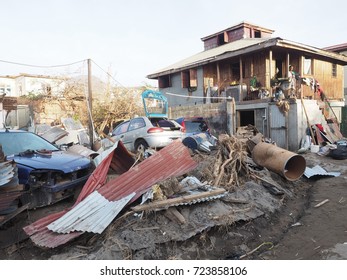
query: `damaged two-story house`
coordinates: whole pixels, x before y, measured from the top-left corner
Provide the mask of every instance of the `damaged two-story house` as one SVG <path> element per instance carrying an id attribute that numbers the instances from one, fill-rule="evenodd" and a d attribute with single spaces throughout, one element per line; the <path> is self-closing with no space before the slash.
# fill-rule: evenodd
<path id="1" fill-rule="evenodd" d="M 347 65 L 347 57 L 333 52 L 272 36 L 273 30 L 245 22 L 236 25 L 202 38 L 204 46 L 203 51 L 167 67 L 148 75 L 148 79 L 157 79 L 159 90 L 167 96 L 173 117 L 178 117 L 174 114 L 178 107 L 187 106 L 203 106 L 207 103 L 219 103 L 224 103 L 232 97 L 236 103 L 234 133 L 238 127 L 250 124 L 256 126 L 259 131 L 276 142 L 279 146 L 292 150 L 296 150 L 300 147 L 300 143 L 307 133 L 307 127 L 316 124 L 326 123 L 326 119 L 334 118 L 338 125 L 341 120 L 341 109 L 344 105 L 343 65 Z M 293 66 L 295 72 L 296 82 L 293 89 L 289 88 L 288 74 L 289 66 Z M 208 109 L 202 111 L 208 114 Z M 224 127 L 218 130 L 223 131 Z"/>

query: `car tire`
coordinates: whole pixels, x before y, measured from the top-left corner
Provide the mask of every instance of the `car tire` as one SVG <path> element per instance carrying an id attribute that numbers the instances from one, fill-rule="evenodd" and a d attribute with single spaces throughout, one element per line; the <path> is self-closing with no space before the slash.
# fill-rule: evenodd
<path id="1" fill-rule="evenodd" d="M 144 154 L 144 152 L 149 146 L 145 140 L 140 140 L 136 141 L 135 145 L 135 149 L 137 153 L 143 152 Z"/>

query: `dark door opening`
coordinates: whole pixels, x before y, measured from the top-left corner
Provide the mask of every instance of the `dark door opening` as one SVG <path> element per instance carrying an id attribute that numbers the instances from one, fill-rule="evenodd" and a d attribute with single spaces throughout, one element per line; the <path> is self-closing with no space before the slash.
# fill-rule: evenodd
<path id="1" fill-rule="evenodd" d="M 249 124 L 254 126 L 255 125 L 254 110 L 248 110 L 246 111 L 239 111 L 240 122 L 239 123 L 240 126 L 245 126 L 249 125 Z"/>

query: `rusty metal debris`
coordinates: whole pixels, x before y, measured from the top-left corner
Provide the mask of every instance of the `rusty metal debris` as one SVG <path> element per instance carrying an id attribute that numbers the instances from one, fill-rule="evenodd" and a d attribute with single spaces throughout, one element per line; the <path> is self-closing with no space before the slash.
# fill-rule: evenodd
<path id="1" fill-rule="evenodd" d="M 289 151 L 268 143 L 260 142 L 254 148 L 252 152 L 252 157 L 255 163 L 281 175 L 291 182 L 297 180 L 304 174 L 306 166 L 306 161 L 304 157 L 295 153 Z"/>
<path id="2" fill-rule="evenodd" d="M 23 206 L 22 209 L 18 210 L 18 198 L 22 195 L 23 187 L 19 184 L 18 175 L 18 170 L 15 162 L 11 161 L 7 161 L 3 153 L 1 145 L 0 146 L 0 226 L 2 225 L 14 217 L 19 213 L 24 210 Z"/>
<path id="3" fill-rule="evenodd" d="M 80 231 L 74 232 L 70 232 L 74 230 L 78 230 L 83 222 L 84 225 L 93 219 L 93 222 L 88 229 L 83 227 L 86 231 L 101 232 L 105 229 L 112 220 L 104 221 L 94 219 L 97 211 L 105 215 L 106 208 L 103 207 L 95 211 L 90 206 L 89 208 L 84 205 L 80 206 L 80 201 L 87 199 L 89 195 L 102 197 L 111 203 L 126 199 L 132 195 L 130 202 L 135 200 L 150 188 L 153 184 L 157 182 L 173 176 L 180 176 L 195 168 L 197 164 L 190 156 L 188 149 L 179 141 L 175 141 L 169 145 L 129 170 L 116 178 L 104 184 L 104 182 L 109 165 L 104 165 L 100 164 L 96 169 L 98 173 L 102 172 L 105 176 L 103 180 L 99 180 L 99 175 L 92 174 L 90 184 L 86 183 L 77 201 L 73 207 L 76 211 L 83 208 L 84 219 L 79 220 L 77 215 L 73 217 L 69 226 L 68 226 L 70 233 L 60 234 L 55 232 L 49 231 L 47 227 L 53 228 L 53 225 L 48 226 L 59 218 L 63 218 L 60 222 L 64 221 L 64 227 L 67 227 L 67 223 L 63 220 L 69 216 L 62 217 L 69 211 L 64 211 L 40 220 L 24 228 L 24 230 L 36 245 L 53 248 L 65 243 L 84 233 Z M 61 232 L 59 227 L 54 229 Z M 91 199 L 88 201 L 95 201 Z"/>
<path id="4" fill-rule="evenodd" d="M 43 132 L 40 136 L 47 140 L 48 141 L 52 143 L 56 143 L 56 142 L 69 134 L 67 131 L 61 128 L 57 127 L 50 127 L 47 131 Z"/>

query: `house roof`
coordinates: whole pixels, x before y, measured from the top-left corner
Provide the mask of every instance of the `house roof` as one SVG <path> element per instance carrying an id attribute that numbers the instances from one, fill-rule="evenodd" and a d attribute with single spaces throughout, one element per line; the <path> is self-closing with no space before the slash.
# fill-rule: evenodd
<path id="1" fill-rule="evenodd" d="M 343 65 L 347 65 L 347 57 L 330 51 L 282 39 L 282 38 L 277 37 L 275 38 L 248 38 L 242 39 L 214 48 L 201 52 L 189 57 L 169 66 L 148 75 L 147 78 L 152 79 L 158 78 L 160 76 L 175 73 L 184 70 L 189 69 L 228 58 L 230 58 L 272 48 L 281 48 L 291 50 L 301 51 L 308 55 L 310 55 L 330 60 Z"/>
<path id="2" fill-rule="evenodd" d="M 336 52 L 347 51 L 347 43 L 343 43 L 341 44 L 335 45 L 324 48 L 324 50 L 332 51 Z"/>

